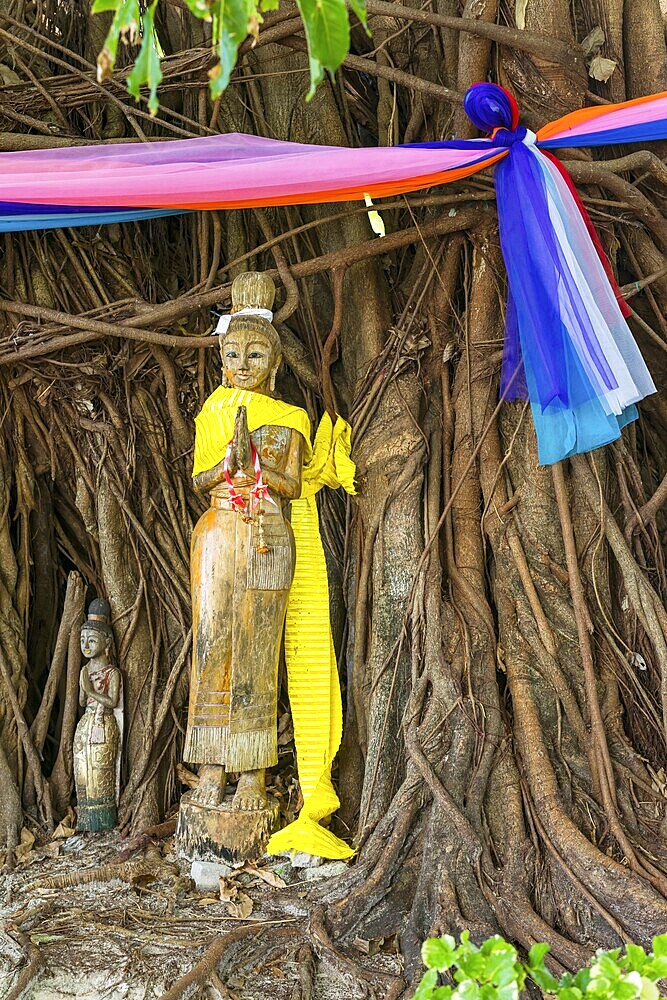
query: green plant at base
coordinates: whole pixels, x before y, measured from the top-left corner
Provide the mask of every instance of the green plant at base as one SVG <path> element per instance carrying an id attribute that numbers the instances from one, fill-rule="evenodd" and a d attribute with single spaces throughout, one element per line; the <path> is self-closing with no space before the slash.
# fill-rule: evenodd
<path id="1" fill-rule="evenodd" d="M 139 0 L 94 0 L 92 13 L 113 12 L 113 20 L 98 59 L 98 79 L 101 83 L 112 74 L 120 41 L 128 45 L 140 42 L 140 50 L 127 81 L 128 91 L 139 101 L 141 86 L 149 88 L 149 111 L 154 115 L 158 109 L 157 89 L 162 79 L 160 64 L 163 53 L 155 28 L 155 16 L 159 0 L 152 0 L 143 11 Z M 280 0 L 185 0 L 187 7 L 195 18 L 212 23 L 212 47 L 219 61 L 209 73 L 211 97 L 216 100 L 227 87 L 236 62 L 240 44 L 248 37 L 257 38 L 265 12 L 278 9 Z M 308 51 L 311 83 L 307 99 L 312 97 L 326 70 L 332 75 L 342 63 L 350 48 L 350 29 L 347 0 L 296 0 L 303 22 Z M 349 6 L 367 31 L 365 0 L 349 0 Z"/>
<path id="2" fill-rule="evenodd" d="M 450 935 L 427 940 L 422 947 L 422 957 L 427 969 L 412 1000 L 517 1000 L 528 978 L 544 992 L 560 1000 L 658 1000 L 660 993 L 657 982 L 667 976 L 667 934 L 654 937 L 650 955 L 640 946 L 628 944 L 626 950 L 596 951 L 589 966 L 574 974 L 567 973 L 558 981 L 546 968 L 545 959 L 550 947 L 542 942 L 532 946 L 525 962 L 520 959 L 515 948 L 500 936 L 493 936 L 478 947 L 470 941 L 469 932 L 463 931 L 459 946 Z M 439 985 L 440 975 L 447 973 L 455 985 Z"/>

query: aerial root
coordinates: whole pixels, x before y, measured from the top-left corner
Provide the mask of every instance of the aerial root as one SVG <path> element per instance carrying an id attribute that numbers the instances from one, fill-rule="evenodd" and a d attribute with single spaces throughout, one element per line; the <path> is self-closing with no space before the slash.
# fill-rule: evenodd
<path id="1" fill-rule="evenodd" d="M 324 906 L 318 906 L 308 922 L 296 921 L 293 925 L 276 927 L 273 921 L 256 922 L 238 927 L 215 939 L 208 947 L 199 961 L 161 996 L 159 1000 L 183 1000 L 195 989 L 203 990 L 210 982 L 224 998 L 233 995 L 225 983 L 224 968 L 220 970 L 220 963 L 229 956 L 230 949 L 234 948 L 234 970 L 237 974 L 241 971 L 256 976 L 260 968 L 270 963 L 277 951 L 288 950 L 295 957 L 298 967 L 299 982 L 294 992 L 294 1000 L 312 1000 L 315 986 L 317 959 L 325 958 L 344 974 L 363 984 L 369 997 L 375 997 L 374 987 L 381 987 L 388 1000 L 399 1000 L 407 987 L 403 978 L 373 969 L 369 969 L 340 951 L 333 945 L 326 927 Z M 239 955 L 237 945 L 241 946 L 245 954 Z"/>
<path id="2" fill-rule="evenodd" d="M 23 908 L 13 915 L 13 918 L 6 922 L 3 929 L 23 950 L 26 956 L 27 963 L 20 973 L 14 986 L 3 1000 L 19 1000 L 29 985 L 44 965 L 44 958 L 38 945 L 32 941 L 30 936 L 24 929 L 24 925 L 34 922 L 36 918 L 43 916 L 51 907 L 51 902 L 43 902 L 36 906 Z"/>
<path id="3" fill-rule="evenodd" d="M 28 962 L 20 974 L 12 990 L 6 995 L 5 1000 L 19 1000 L 30 983 L 41 969 L 44 963 L 42 952 L 38 946 L 32 942 L 29 936 L 19 930 L 8 931 L 9 935 L 24 949 Z"/>
<path id="4" fill-rule="evenodd" d="M 401 977 L 366 968 L 356 961 L 345 955 L 333 945 L 326 927 L 324 906 L 320 906 L 315 909 L 310 921 L 308 932 L 316 951 L 322 956 L 326 956 L 341 968 L 341 970 L 366 983 L 368 987 L 379 984 L 383 984 L 391 989 L 396 989 L 399 983 L 402 989 L 405 985 Z"/>
<path id="5" fill-rule="evenodd" d="M 168 991 L 161 996 L 159 1000 L 180 1000 L 188 995 L 191 988 L 195 986 L 201 989 L 215 976 L 215 987 L 220 990 L 219 980 L 226 992 L 223 996 L 229 993 L 218 971 L 218 966 L 228 950 L 236 944 L 256 944 L 257 939 L 272 928 L 272 939 L 266 942 L 265 955 L 268 951 L 284 945 L 284 940 L 298 935 L 300 928 L 291 926 L 275 927 L 274 921 L 261 921 L 238 927 L 215 939 L 192 969 L 178 979 Z"/>
<path id="6" fill-rule="evenodd" d="M 316 974 L 315 956 L 310 945 L 306 943 L 299 948 L 297 955 L 300 991 L 298 1000 L 312 1000 Z"/>

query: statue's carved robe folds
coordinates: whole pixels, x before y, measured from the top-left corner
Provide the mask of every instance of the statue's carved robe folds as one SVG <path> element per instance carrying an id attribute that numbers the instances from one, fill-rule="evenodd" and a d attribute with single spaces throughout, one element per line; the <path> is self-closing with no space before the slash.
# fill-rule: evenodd
<path id="1" fill-rule="evenodd" d="M 233 434 L 238 406 L 246 407 L 248 428 L 262 467 L 302 481 L 301 497 L 287 502 L 272 494 L 276 506 L 263 500 L 263 547 L 260 542 L 259 525 L 246 523 L 232 507 L 226 486 L 215 486 L 210 492 L 211 506 L 195 526 L 191 548 L 194 647 L 185 760 L 191 763 L 216 764 L 234 772 L 266 768 L 277 762 L 277 671 L 284 624 L 285 659 L 303 807 L 297 819 L 271 837 L 267 849 L 270 854 L 293 850 L 331 858 L 350 857 L 352 849 L 319 823 L 338 809 L 339 801 L 331 781 L 331 766 L 342 736 L 342 711 L 339 681 L 330 628 L 328 583 L 314 494 L 325 485 L 354 493 L 354 466 L 350 458 L 350 427 L 342 420 L 324 416 L 311 446 L 309 418 L 303 409 L 256 392 L 221 386 L 210 395 L 197 418 L 193 476 L 214 469 L 224 458 Z M 247 487 L 240 487 L 235 486 L 247 502 Z"/>
<path id="2" fill-rule="evenodd" d="M 76 728 L 73 746 L 73 758 L 77 805 L 77 830 L 96 832 L 111 830 L 116 826 L 120 771 L 120 754 L 123 722 L 122 687 L 117 708 L 107 708 L 89 696 L 85 711 Z M 112 678 L 120 672 L 113 665 L 89 674 L 93 687 L 99 693 L 108 695 Z"/>
<path id="3" fill-rule="evenodd" d="M 191 571 L 194 637 L 190 703 L 185 753 L 186 762 L 222 765 L 227 771 L 236 772 L 267 768 L 277 764 L 277 700 L 279 655 L 288 596 L 294 573 L 295 549 L 292 528 L 282 509 L 290 506 L 274 494 L 274 503 L 263 501 L 262 546 L 257 522 L 246 522 L 232 507 L 227 486 L 218 486 L 210 492 L 211 507 L 196 524 L 191 543 Z M 285 427 L 263 427 L 251 434 L 262 467 L 284 472 L 298 457 L 298 432 Z M 238 490 L 248 503 L 248 488 Z"/>

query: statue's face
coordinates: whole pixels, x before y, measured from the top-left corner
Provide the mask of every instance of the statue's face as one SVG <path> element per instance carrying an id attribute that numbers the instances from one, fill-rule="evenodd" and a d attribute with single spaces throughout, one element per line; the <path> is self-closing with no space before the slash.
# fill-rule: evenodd
<path id="1" fill-rule="evenodd" d="M 232 330 L 223 342 L 223 361 L 225 373 L 231 387 L 262 392 L 268 392 L 272 374 L 279 364 L 280 359 L 269 340 L 260 333 L 250 330 Z"/>
<path id="2" fill-rule="evenodd" d="M 94 658 L 100 656 L 108 649 L 109 643 L 109 638 L 98 631 L 94 629 L 84 628 L 81 633 L 81 648 L 83 655 L 87 658 Z"/>

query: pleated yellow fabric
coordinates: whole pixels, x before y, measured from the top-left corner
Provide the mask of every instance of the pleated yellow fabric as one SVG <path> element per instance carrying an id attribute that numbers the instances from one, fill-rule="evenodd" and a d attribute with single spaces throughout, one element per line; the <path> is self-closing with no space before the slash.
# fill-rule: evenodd
<path id="1" fill-rule="evenodd" d="M 298 818 L 270 839 L 267 852 L 277 854 L 292 850 L 332 859 L 350 858 L 352 849 L 319 823 L 338 809 L 339 801 L 331 781 L 331 767 L 342 736 L 342 708 L 339 682 L 330 626 L 328 582 L 315 496 L 321 486 L 342 487 L 353 495 L 355 467 L 350 457 L 350 427 L 340 416 L 334 425 L 328 415 L 323 416 L 311 448 L 309 419 L 304 409 L 250 391 L 220 387 L 208 398 L 197 418 L 193 475 L 214 467 L 224 458 L 233 430 L 238 406 L 246 406 L 250 432 L 268 424 L 288 427 L 302 434 L 306 448 L 301 497 L 291 502 L 291 520 L 296 546 L 295 574 L 288 601 L 285 628 L 285 651 L 290 701 L 294 727 L 299 779 L 304 803 Z"/>

